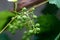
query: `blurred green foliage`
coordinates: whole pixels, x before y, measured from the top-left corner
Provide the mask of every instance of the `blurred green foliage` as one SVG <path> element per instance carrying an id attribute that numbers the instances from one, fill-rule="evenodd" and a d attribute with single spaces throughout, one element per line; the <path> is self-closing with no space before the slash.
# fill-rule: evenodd
<path id="1" fill-rule="evenodd" d="M 1 11 L 0 14 L 0 32 L 6 24 L 12 19 L 10 18 L 16 15 L 9 11 Z"/>
<path id="2" fill-rule="evenodd" d="M 41 29 L 39 34 L 35 35 L 39 38 L 36 40 L 54 40 L 54 39 L 60 31 L 60 22 L 56 17 L 55 15 L 49 14 L 45 14 L 47 15 L 42 15 L 38 17 L 37 21 L 40 25 L 40 29 Z"/>
<path id="3" fill-rule="evenodd" d="M 45 7 L 42 11 L 43 14 L 56 14 L 58 10 L 58 7 L 56 5 L 47 3 Z"/>

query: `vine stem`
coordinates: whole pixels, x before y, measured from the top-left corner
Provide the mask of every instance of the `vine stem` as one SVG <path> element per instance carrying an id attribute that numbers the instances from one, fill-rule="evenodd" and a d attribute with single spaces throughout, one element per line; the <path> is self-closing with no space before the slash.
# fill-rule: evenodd
<path id="1" fill-rule="evenodd" d="M 3 31 L 0 31 L 0 35 L 9 25 L 17 16 L 16 16 L 14 17 L 13 17 L 11 21 L 1 30 Z"/>
<path id="2" fill-rule="evenodd" d="M 17 2 L 14 2 L 14 10 L 16 13 L 17 6 Z"/>
<path id="3" fill-rule="evenodd" d="M 36 8 L 48 2 L 47 0 L 43 2 L 36 5 L 32 7 L 28 10 L 29 12 L 32 8 Z"/>
<path id="4" fill-rule="evenodd" d="M 16 19 L 17 15 L 5 26 L 0 32 L 0 34 L 5 30 L 14 19 Z M 41 3 L 39 3 L 39 4 L 32 7 L 27 11 L 30 11 L 31 9 L 32 8 L 37 8 L 37 7 L 42 5 L 48 2 L 49 1 L 45 1 Z M 17 5 L 15 8 L 15 12 L 16 10 Z M 15 5 L 16 5 L 16 4 L 15 3 Z"/>

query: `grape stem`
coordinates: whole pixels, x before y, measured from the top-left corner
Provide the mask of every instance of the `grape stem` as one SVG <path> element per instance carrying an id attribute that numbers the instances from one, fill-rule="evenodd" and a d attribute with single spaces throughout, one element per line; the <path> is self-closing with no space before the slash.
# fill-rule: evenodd
<path id="1" fill-rule="evenodd" d="M 0 35 L 9 25 L 17 16 L 16 16 L 4 27 L 2 31 L 0 31 Z"/>
<path id="2" fill-rule="evenodd" d="M 5 32 L 5 30 L 14 19 L 16 19 L 17 15 L 5 26 L 0 32 L 0 35 L 4 30 Z M 36 8 L 48 2 L 47 0 L 43 2 L 38 4 L 39 5 L 35 5 L 28 10 L 29 12 L 31 9 L 32 8 Z M 17 5 L 15 4 L 16 5 L 15 10 L 16 12 L 16 9 Z"/>

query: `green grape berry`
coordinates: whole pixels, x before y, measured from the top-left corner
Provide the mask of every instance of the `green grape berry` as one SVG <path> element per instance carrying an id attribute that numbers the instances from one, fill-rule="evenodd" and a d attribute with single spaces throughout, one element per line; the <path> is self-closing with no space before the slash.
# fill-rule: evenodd
<path id="1" fill-rule="evenodd" d="M 37 22 L 35 26 L 37 27 L 40 26 L 39 22 L 38 24 Z"/>
<path id="2" fill-rule="evenodd" d="M 20 19 L 22 17 L 18 15 L 17 18 L 18 19 Z"/>
<path id="3" fill-rule="evenodd" d="M 25 6 L 22 10 L 22 11 L 26 11 L 27 10 Z"/>
<path id="4" fill-rule="evenodd" d="M 14 26 L 10 24 L 9 27 L 9 28 L 13 28 Z"/>
<path id="5" fill-rule="evenodd" d="M 36 10 L 34 9 L 36 8 L 32 8 L 32 11 Z"/>
<path id="6" fill-rule="evenodd" d="M 17 24 L 20 24 L 21 22 L 22 21 L 17 21 L 16 25 Z"/>
<path id="7" fill-rule="evenodd" d="M 20 27 L 23 27 L 23 24 L 21 22 Z"/>
<path id="8" fill-rule="evenodd" d="M 24 14 L 27 14 L 27 12 L 24 12 Z"/>
<path id="9" fill-rule="evenodd" d="M 37 31 L 40 31 L 40 28 L 36 28 Z"/>
<path id="10" fill-rule="evenodd" d="M 37 18 L 37 16 L 35 15 L 33 15 L 33 18 Z"/>
<path id="11" fill-rule="evenodd" d="M 25 15 L 21 16 L 25 19 L 28 17 Z"/>
<path id="12" fill-rule="evenodd" d="M 33 12 L 35 9 L 36 8 L 31 8 L 30 12 Z"/>
<path id="13" fill-rule="evenodd" d="M 29 33 L 33 33 L 33 30 L 29 30 Z"/>
<path id="14" fill-rule="evenodd" d="M 15 29 L 18 29 L 18 26 L 14 26 Z"/>
<path id="15" fill-rule="evenodd" d="M 36 34 L 37 32 L 35 29 L 33 33 Z"/>

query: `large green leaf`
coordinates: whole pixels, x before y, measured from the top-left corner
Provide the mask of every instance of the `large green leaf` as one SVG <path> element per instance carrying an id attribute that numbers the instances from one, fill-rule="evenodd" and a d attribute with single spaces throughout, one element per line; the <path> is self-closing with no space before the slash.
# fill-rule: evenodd
<path id="1" fill-rule="evenodd" d="M 49 3 L 57 5 L 58 8 L 60 8 L 60 0 L 48 0 L 49 2 Z"/>
<path id="2" fill-rule="evenodd" d="M 40 25 L 40 30 L 41 28 L 40 32 L 52 31 L 51 30 L 53 31 L 54 29 L 54 31 L 58 29 L 60 24 L 58 23 L 60 22 L 55 15 L 47 14 L 46 15 L 42 15 L 38 17 L 37 21 Z"/>
<path id="3" fill-rule="evenodd" d="M 36 35 L 36 40 L 54 40 L 56 36 L 57 36 L 60 31 L 60 20 L 58 20 L 56 16 L 52 14 L 45 14 L 47 15 L 42 15 L 38 17 L 37 22 L 38 23 L 40 24 L 40 33 Z"/>
<path id="4" fill-rule="evenodd" d="M 16 14 L 11 13 L 13 12 L 7 11 L 1 11 L 0 14 L 0 32 L 6 24 L 7 24 L 11 17 L 12 17 Z"/>

